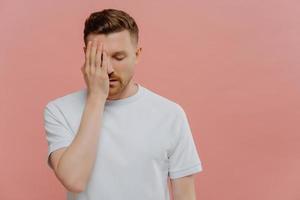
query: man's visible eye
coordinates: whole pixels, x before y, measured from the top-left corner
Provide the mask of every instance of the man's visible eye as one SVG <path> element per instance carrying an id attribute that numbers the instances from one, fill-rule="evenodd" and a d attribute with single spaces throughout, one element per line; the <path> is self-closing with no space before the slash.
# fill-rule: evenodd
<path id="1" fill-rule="evenodd" d="M 120 57 L 115 57 L 116 60 L 123 60 L 124 58 L 125 57 L 119 58 Z"/>

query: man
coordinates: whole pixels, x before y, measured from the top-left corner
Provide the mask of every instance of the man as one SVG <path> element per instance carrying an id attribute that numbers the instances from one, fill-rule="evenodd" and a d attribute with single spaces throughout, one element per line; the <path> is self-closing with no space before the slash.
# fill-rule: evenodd
<path id="1" fill-rule="evenodd" d="M 133 81 L 134 67 L 138 61 L 142 48 L 138 46 L 138 28 L 133 18 L 123 11 L 112 9 L 105 9 L 100 12 L 92 13 L 85 22 L 84 37 L 85 62 L 81 69 L 87 87 L 49 101 L 44 110 L 45 130 L 48 143 L 48 154 L 47 161 L 59 180 L 67 190 L 67 199 L 86 200 L 169 200 L 168 176 L 171 181 L 174 200 L 195 200 L 194 174 L 203 170 L 193 139 L 186 114 L 180 105 L 152 91 Z"/>

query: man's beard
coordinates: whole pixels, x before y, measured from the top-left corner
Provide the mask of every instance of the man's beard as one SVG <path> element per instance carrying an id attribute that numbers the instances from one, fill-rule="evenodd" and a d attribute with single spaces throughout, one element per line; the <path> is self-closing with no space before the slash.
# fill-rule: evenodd
<path id="1" fill-rule="evenodd" d="M 117 96 L 117 95 L 122 93 L 128 85 L 130 81 L 130 79 L 124 83 L 124 81 L 123 81 L 119 79 L 118 78 L 117 82 L 109 86 L 109 94 L 108 96 L 112 97 Z"/>

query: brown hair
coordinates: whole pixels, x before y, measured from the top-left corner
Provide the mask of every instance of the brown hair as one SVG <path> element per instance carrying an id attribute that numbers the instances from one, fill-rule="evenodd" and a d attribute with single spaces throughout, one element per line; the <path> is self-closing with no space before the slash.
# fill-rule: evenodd
<path id="1" fill-rule="evenodd" d="M 91 13 L 89 17 L 85 20 L 84 35 L 84 42 L 86 46 L 87 44 L 87 37 L 90 33 L 99 34 L 106 34 L 118 32 L 125 30 L 128 30 L 135 45 L 138 43 L 138 36 L 139 30 L 137 25 L 135 21 L 130 15 L 125 12 L 121 10 L 111 9 L 104 9 L 104 10 L 96 12 Z"/>

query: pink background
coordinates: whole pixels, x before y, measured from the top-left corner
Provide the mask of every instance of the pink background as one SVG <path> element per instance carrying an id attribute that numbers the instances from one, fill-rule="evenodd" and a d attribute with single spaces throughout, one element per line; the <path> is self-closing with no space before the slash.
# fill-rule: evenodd
<path id="1" fill-rule="evenodd" d="M 140 62 L 136 67 L 136 81 L 160 94 L 181 104 L 187 113 L 197 148 L 205 170 L 196 176 L 197 200 L 251 200 L 255 199 L 268 200 L 300 200 L 300 169 L 300 68 L 300 3 L 296 0 L 276 0 L 222 1 L 218 0 L 200 1 L 75 1 L 16 1 L 0 0 L 0 24 L 1 28 L 0 47 L 0 89 L 1 93 L 0 146 L 0 200 L 41 200 L 65 199 L 65 190 L 46 163 L 47 145 L 43 124 L 43 108 L 50 99 L 69 93 L 85 86 L 80 70 L 81 65 L 84 61 L 83 46 L 83 22 L 90 12 L 110 7 L 124 10 L 135 18 L 140 28 L 140 43 L 143 49 Z"/>

